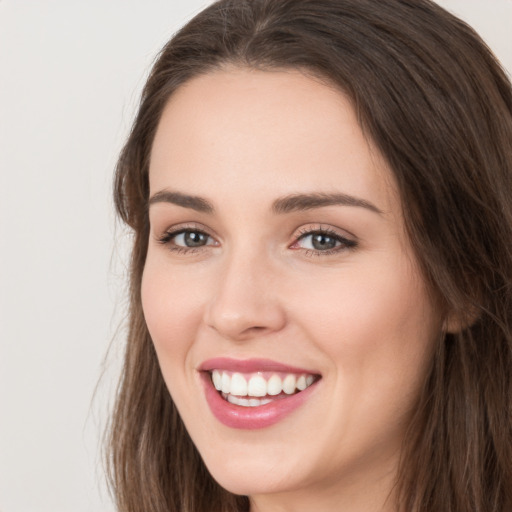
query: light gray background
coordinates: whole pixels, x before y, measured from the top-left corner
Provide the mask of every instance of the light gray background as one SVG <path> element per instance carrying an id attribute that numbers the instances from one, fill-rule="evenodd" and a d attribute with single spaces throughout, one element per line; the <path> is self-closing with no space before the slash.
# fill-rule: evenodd
<path id="1" fill-rule="evenodd" d="M 113 512 L 113 507 L 105 490 L 99 453 L 100 433 L 114 384 L 123 332 L 117 328 L 123 315 L 124 255 L 130 239 L 116 226 L 111 201 L 111 177 L 116 157 L 131 122 L 141 87 L 154 55 L 173 32 L 208 1 L 196 0 L 161 0 L 143 1 L 0 0 L 0 512 Z M 486 40 L 510 72 L 512 68 L 512 0 L 444 0 L 439 2 L 471 23 Z M 104 355 L 117 330 L 119 342 L 113 345 L 108 365 L 103 365 Z M 93 400 L 93 395 L 102 372 L 106 373 Z"/>

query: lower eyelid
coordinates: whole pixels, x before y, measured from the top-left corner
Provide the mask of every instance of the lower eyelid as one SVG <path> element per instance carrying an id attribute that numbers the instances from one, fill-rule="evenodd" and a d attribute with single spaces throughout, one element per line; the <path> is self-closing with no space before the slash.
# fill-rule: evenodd
<path id="1" fill-rule="evenodd" d="M 311 254 L 326 255 L 333 254 L 355 248 L 358 244 L 357 241 L 347 237 L 328 228 L 321 228 L 317 227 L 309 230 L 303 228 L 289 247 L 296 250 L 301 249 Z M 219 245 L 215 238 L 203 229 L 193 226 L 179 226 L 175 229 L 171 228 L 159 235 L 155 233 L 154 237 L 157 242 L 163 245 L 167 245 L 169 249 L 178 252 L 183 252 L 200 251 L 205 248 Z M 302 247 L 298 246 L 301 240 L 315 235 L 322 235 L 334 239 L 336 242 L 335 246 L 331 248 L 316 249 L 313 247 Z M 193 232 L 202 234 L 206 236 L 207 240 L 204 245 L 194 246 L 181 245 L 175 243 L 175 239 L 179 236 L 187 232 Z"/>

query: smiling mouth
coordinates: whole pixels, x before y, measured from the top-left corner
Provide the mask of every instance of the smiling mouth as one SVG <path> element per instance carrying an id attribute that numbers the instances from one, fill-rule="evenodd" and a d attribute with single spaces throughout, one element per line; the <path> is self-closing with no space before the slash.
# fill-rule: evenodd
<path id="1" fill-rule="evenodd" d="M 232 404 L 244 407 L 260 407 L 302 392 L 316 382 L 320 377 L 319 375 L 276 372 L 258 372 L 247 374 L 219 369 L 214 369 L 210 373 L 212 383 L 223 399 Z"/>

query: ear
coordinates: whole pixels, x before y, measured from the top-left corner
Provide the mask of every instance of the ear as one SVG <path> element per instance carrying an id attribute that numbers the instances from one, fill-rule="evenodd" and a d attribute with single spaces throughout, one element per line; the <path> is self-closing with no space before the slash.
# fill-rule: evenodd
<path id="1" fill-rule="evenodd" d="M 464 311 L 459 311 L 451 310 L 446 315 L 443 322 L 443 331 L 450 334 L 457 334 L 470 327 L 480 318 L 480 312 L 476 306 L 470 306 Z"/>

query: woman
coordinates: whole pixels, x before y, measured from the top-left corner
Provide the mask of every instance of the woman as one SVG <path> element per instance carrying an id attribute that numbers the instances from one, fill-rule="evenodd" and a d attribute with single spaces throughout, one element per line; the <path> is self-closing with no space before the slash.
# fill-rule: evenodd
<path id="1" fill-rule="evenodd" d="M 426 511 L 504 511 L 512 508 L 512 297 L 512 97 L 510 83 L 490 52 L 470 28 L 428 0 L 220 0 L 195 17 L 163 49 L 146 84 L 138 115 L 117 167 L 115 198 L 120 217 L 133 229 L 130 325 L 124 370 L 111 427 L 110 447 L 112 480 L 120 511 L 271 511 L 275 510 Z"/>

